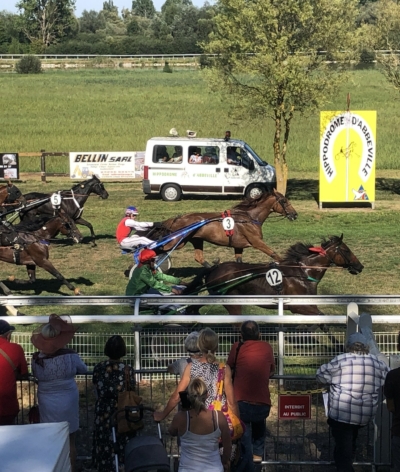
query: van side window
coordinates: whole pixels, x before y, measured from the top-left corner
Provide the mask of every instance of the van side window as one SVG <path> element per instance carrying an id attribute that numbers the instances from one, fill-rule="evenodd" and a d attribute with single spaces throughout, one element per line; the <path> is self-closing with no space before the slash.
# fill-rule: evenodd
<path id="1" fill-rule="evenodd" d="M 228 147 L 227 148 L 227 163 L 231 165 L 242 165 L 242 158 L 241 154 L 238 150 L 237 147 L 230 146 Z"/>
<path id="2" fill-rule="evenodd" d="M 154 163 L 161 162 L 166 162 L 169 158 L 169 154 L 165 145 L 155 145 L 153 151 L 153 161 Z"/>
<path id="3" fill-rule="evenodd" d="M 203 160 L 202 151 L 200 147 L 191 146 L 190 148 L 189 146 L 189 164 L 202 164 L 203 162 Z"/>
<path id="4" fill-rule="evenodd" d="M 204 148 L 203 159 L 203 163 L 206 164 L 213 164 L 215 165 L 219 163 L 219 148 L 217 147 L 211 146 L 207 146 Z"/>

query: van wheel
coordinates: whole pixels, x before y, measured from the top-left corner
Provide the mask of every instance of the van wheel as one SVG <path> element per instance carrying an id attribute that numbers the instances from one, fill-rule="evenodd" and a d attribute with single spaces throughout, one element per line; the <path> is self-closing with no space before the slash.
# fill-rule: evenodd
<path id="1" fill-rule="evenodd" d="M 260 184 L 253 184 L 246 189 L 245 196 L 248 198 L 257 198 L 261 196 L 262 194 L 266 193 L 266 190 L 264 186 Z"/>
<path id="2" fill-rule="evenodd" d="M 180 200 L 182 194 L 181 190 L 179 186 L 174 184 L 167 184 L 162 188 L 161 192 L 161 196 L 164 201 L 176 201 Z"/>

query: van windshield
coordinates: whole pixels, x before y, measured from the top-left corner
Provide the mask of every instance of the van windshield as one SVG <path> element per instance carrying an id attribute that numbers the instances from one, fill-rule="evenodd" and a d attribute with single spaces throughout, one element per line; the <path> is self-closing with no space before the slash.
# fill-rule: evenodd
<path id="1" fill-rule="evenodd" d="M 245 149 L 252 157 L 257 163 L 260 166 L 267 166 L 268 164 L 268 162 L 262 160 L 250 146 L 246 143 L 245 143 L 244 147 Z"/>

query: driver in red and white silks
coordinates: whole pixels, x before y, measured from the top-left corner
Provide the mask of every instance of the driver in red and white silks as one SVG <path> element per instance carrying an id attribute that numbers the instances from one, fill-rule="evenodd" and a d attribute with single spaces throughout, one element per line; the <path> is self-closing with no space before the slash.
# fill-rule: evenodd
<path id="1" fill-rule="evenodd" d="M 125 211 L 125 216 L 119 223 L 116 230 L 116 238 L 121 248 L 131 249 L 141 245 L 147 245 L 153 243 L 154 241 L 146 237 L 149 230 L 154 227 L 159 228 L 162 224 L 159 222 L 138 222 L 136 219 L 139 213 L 136 207 L 130 206 Z"/>

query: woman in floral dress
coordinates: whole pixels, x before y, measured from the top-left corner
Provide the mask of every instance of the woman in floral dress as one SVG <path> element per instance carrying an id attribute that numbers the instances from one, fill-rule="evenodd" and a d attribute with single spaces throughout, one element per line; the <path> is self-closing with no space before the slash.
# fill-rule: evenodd
<path id="1" fill-rule="evenodd" d="M 118 335 L 114 335 L 109 338 L 105 346 L 104 353 L 108 359 L 96 365 L 93 372 L 93 383 L 97 394 L 97 398 L 95 406 L 95 413 L 92 457 L 94 466 L 98 472 L 115 472 L 115 456 L 112 437 L 112 426 L 111 421 L 113 413 L 117 410 L 118 394 L 125 390 L 125 365 L 120 359 L 126 355 L 126 346 L 122 337 Z M 124 471 L 124 452 L 125 446 L 133 434 L 117 434 L 116 438 L 117 442 L 116 452 L 118 456 L 119 471 Z M 135 389 L 135 378 L 134 369 L 128 364 L 130 377 L 131 389 Z"/>

